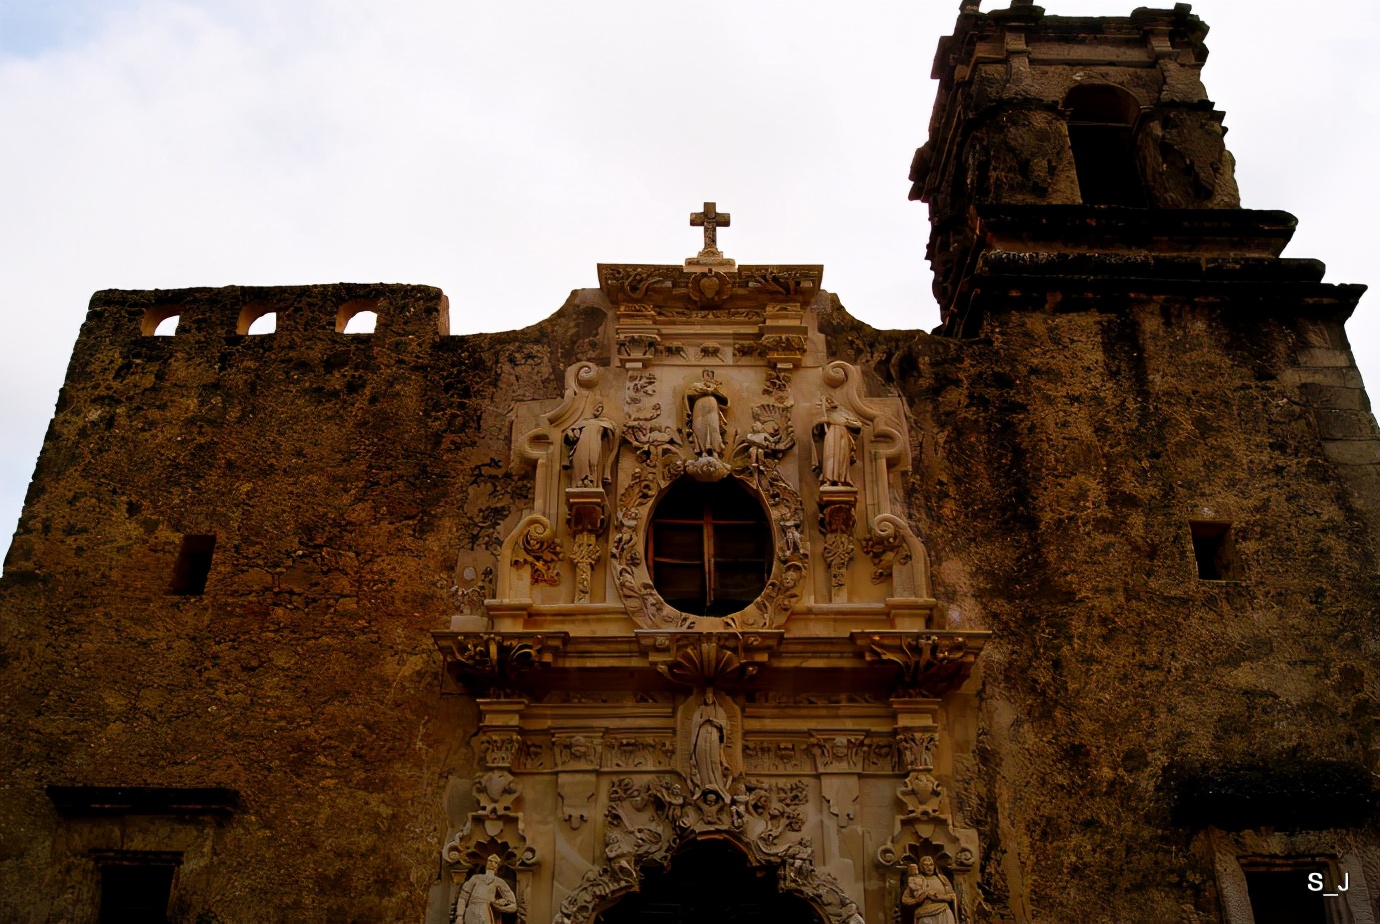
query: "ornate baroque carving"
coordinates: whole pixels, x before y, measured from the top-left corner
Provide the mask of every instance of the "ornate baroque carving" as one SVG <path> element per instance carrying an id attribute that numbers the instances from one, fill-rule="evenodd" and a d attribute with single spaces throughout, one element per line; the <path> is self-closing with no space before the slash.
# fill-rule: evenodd
<path id="1" fill-rule="evenodd" d="M 572 542 L 571 559 L 576 569 L 575 594 L 575 602 L 587 602 L 590 597 L 593 568 L 600 556 L 600 547 L 597 534 L 589 531 L 582 531 L 575 534 Z"/>
<path id="2" fill-rule="evenodd" d="M 793 297 L 803 291 L 810 291 L 819 285 L 819 269 L 812 267 L 768 266 L 766 267 L 742 267 L 739 276 L 740 285 L 751 290 L 757 290 L 778 295 Z"/>
<path id="3" fill-rule="evenodd" d="M 652 286 L 662 286 L 669 289 L 679 280 L 680 268 L 671 266 L 614 265 L 601 267 L 603 285 L 607 288 L 618 288 L 627 298 L 637 301 L 645 297 Z"/>
<path id="4" fill-rule="evenodd" d="M 671 738 L 610 736 L 605 739 L 603 747 L 604 769 L 670 769 L 673 765 L 675 746 Z"/>
<path id="5" fill-rule="evenodd" d="M 543 584 L 554 586 L 559 585 L 559 572 L 558 565 L 562 552 L 555 530 L 545 518 L 534 517 L 518 538 L 516 553 L 513 559 L 514 567 L 527 566 L 531 567 L 531 580 L 533 584 Z"/>
<path id="6" fill-rule="evenodd" d="M 456 588 L 455 592 L 461 615 L 484 615 L 485 611 L 484 606 L 485 601 L 490 598 L 493 592 L 493 583 L 494 573 L 492 567 L 485 567 L 474 585 L 466 588 Z"/>
<path id="7" fill-rule="evenodd" d="M 932 634 L 921 632 L 887 631 L 877 633 L 853 632 L 854 643 L 861 648 L 867 661 L 894 665 L 898 672 L 897 689 L 902 695 L 924 698 L 938 697 L 962 683 L 968 675 L 985 638 L 985 633 L 960 633 Z"/>
<path id="8" fill-rule="evenodd" d="M 697 800 L 688 795 L 678 779 L 664 775 L 639 783 L 627 777 L 611 781 L 605 823 L 605 865 L 589 871 L 561 905 L 554 924 L 589 924 L 595 913 L 617 895 L 637 888 L 640 869 L 652 864 L 666 864 L 683 842 L 703 833 L 727 838 L 745 850 L 752 865 L 776 865 L 780 888 L 805 897 L 823 911 L 831 924 L 848 924 L 857 913 L 857 907 L 833 877 L 818 870 L 811 840 L 800 835 L 805 825 L 805 806 L 809 799 L 808 785 L 802 781 L 772 783 L 749 779 L 736 787 L 727 805 L 708 795 Z"/>
<path id="9" fill-rule="evenodd" d="M 521 747 L 521 738 L 517 732 L 489 732 L 480 733 L 476 742 L 476 748 L 486 767 L 493 769 L 511 767 Z"/>
<path id="10" fill-rule="evenodd" d="M 851 532 L 830 532 L 825 534 L 824 559 L 829 570 L 831 594 L 831 599 L 835 602 L 846 602 L 846 572 L 854 557 L 854 541 Z"/>
<path id="11" fill-rule="evenodd" d="M 497 698 L 512 697 L 529 671 L 550 663 L 565 641 L 565 633 L 544 634 L 482 632 L 445 635 L 442 651 L 450 670 L 458 680 L 474 693 Z"/>
<path id="12" fill-rule="evenodd" d="M 751 740 L 744 743 L 744 756 L 745 768 L 751 772 L 774 772 L 807 773 L 813 769 L 807 744 L 802 741 L 772 739 Z"/>
<path id="13" fill-rule="evenodd" d="M 640 464 L 634 465 L 618 498 L 610 557 L 615 586 L 634 621 L 646 628 L 690 627 L 696 618 L 670 608 L 651 585 L 642 551 L 642 525 L 659 490 L 698 462 L 707 467 L 695 475 L 713 481 L 721 470 L 755 487 L 765 502 L 778 532 L 777 561 L 763 591 L 750 607 L 725 619 L 725 624 L 736 630 L 776 628 L 783 624 L 801 594 L 806 555 L 800 528 L 803 521 L 803 505 L 796 490 L 780 472 L 780 459 L 795 446 L 787 410 L 760 410 L 761 427 L 754 438 L 735 445 L 726 466 L 715 453 L 722 453 L 724 428 L 713 370 L 705 370 L 705 379 L 686 394 L 686 421 L 693 435 L 697 426 L 704 432 L 695 437 L 695 446 L 709 452 L 688 463 L 676 457 L 665 441 L 658 444 L 662 449 L 641 451 L 632 421 L 625 425 L 625 438 L 639 448 Z M 641 378 L 628 391 L 630 407 L 643 407 L 655 392 L 655 379 Z M 696 422 L 695 410 L 701 402 L 706 406 Z"/>
<path id="14" fill-rule="evenodd" d="M 893 528 L 885 531 L 875 531 L 861 540 L 862 550 L 871 557 L 874 566 L 871 578 L 873 584 L 883 584 L 891 579 L 894 567 L 909 565 L 910 555 L 903 532 Z"/>
<path id="15" fill-rule="evenodd" d="M 657 380 L 655 372 L 629 372 L 625 388 L 624 411 L 625 421 L 623 431 L 624 439 L 633 446 L 644 463 L 657 465 L 663 454 L 674 452 L 674 446 L 679 444 L 679 439 L 669 425 L 657 423 L 662 415 L 662 405 L 654 400 L 656 394 Z"/>
<path id="16" fill-rule="evenodd" d="M 553 736 L 553 751 L 556 770 L 564 771 L 597 769 L 600 765 L 603 744 L 602 739 L 578 734 Z"/>
<path id="17" fill-rule="evenodd" d="M 639 635 L 640 642 L 661 674 L 673 682 L 698 687 L 731 684 L 749 679 L 756 674 L 767 653 L 777 644 L 779 633 L 699 632 L 643 633 Z"/>
<path id="18" fill-rule="evenodd" d="M 897 734 L 897 746 L 900 752 L 903 764 L 908 771 L 927 771 L 933 769 L 938 738 L 936 733 L 911 731 Z"/>
<path id="19" fill-rule="evenodd" d="M 861 771 L 864 752 L 864 734 L 839 734 L 837 735 L 812 735 L 810 747 L 815 759 L 818 772 L 845 772 L 856 773 Z"/>

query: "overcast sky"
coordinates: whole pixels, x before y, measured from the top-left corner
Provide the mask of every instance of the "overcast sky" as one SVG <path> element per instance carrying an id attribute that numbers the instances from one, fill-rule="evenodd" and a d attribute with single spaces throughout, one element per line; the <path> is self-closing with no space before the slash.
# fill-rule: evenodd
<path id="1" fill-rule="evenodd" d="M 879 327 L 932 328 L 938 319 L 923 258 L 927 209 L 906 199 L 909 158 L 924 139 L 935 88 L 929 74 L 936 40 L 951 31 L 958 0 L 731 3 L 482 3 L 351 0 L 0 0 L 0 549 L 7 547 L 88 299 L 95 289 L 386 281 L 433 284 L 448 292 L 454 333 L 528 325 L 557 309 L 572 288 L 595 286 L 596 262 L 678 262 L 700 246 L 687 214 L 711 198 L 734 217 L 719 244 L 739 262 L 818 262 L 850 312 Z M 1376 283 L 1380 213 L 1374 162 L 1380 143 L 1380 5 L 1370 0 L 1198 0 L 1193 9 L 1213 27 L 1204 81 L 1226 120 L 1244 206 L 1297 214 L 1301 227 L 1286 255 L 1324 259 L 1330 282 Z M 1371 294 L 1348 326 L 1363 374 L 1380 388 L 1380 308 Z M 1138 0 L 1045 0 L 1049 13 L 1126 15 Z"/>

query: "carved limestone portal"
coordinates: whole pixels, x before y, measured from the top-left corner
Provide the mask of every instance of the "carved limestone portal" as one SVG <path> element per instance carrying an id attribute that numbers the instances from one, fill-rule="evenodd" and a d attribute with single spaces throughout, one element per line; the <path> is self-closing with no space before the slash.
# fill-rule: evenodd
<path id="1" fill-rule="evenodd" d="M 903 405 L 846 362 L 830 362 L 818 327 L 821 269 L 813 266 L 737 266 L 707 242 L 705 251 L 684 266 L 601 265 L 600 284 L 607 301 L 607 360 L 566 369 L 564 394 L 522 404 L 513 411 L 513 477 L 530 479 L 532 504 L 503 523 L 500 553 L 482 590 L 464 596 L 450 631 L 434 633 L 446 662 L 448 689 L 478 698 L 476 808 L 443 849 L 456 889 L 471 881 L 498 919 L 590 924 L 693 840 L 727 840 L 831 924 L 890 924 L 901 901 L 909 865 L 932 867 L 952 886 L 960 921 L 972 911 L 980 844 L 956 810 L 954 741 L 974 738 L 972 698 L 963 692 L 988 632 L 948 627 L 931 596 L 929 555 L 904 506 L 914 440 Z M 512 912 L 484 871 L 492 856 L 514 896 Z M 707 203 L 702 222 L 724 228 L 728 218 Z"/>

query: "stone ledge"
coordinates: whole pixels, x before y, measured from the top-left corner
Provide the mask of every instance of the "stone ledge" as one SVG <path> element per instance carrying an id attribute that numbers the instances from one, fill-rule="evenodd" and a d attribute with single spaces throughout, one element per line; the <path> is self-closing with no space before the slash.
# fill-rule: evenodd
<path id="1" fill-rule="evenodd" d="M 1330 367 L 1355 367 L 1355 361 L 1350 351 L 1316 347 L 1298 349 L 1297 357 L 1298 365 L 1303 366 Z"/>
<path id="2" fill-rule="evenodd" d="M 1380 438 L 1380 431 L 1373 416 L 1367 411 L 1357 411 L 1326 408 L 1315 408 L 1313 412 L 1321 438 L 1326 441 L 1339 441 L 1372 440 Z"/>
<path id="3" fill-rule="evenodd" d="M 1339 387 L 1311 382 L 1303 382 L 1299 387 L 1304 398 L 1312 407 L 1346 411 L 1370 412 L 1370 404 L 1362 388 Z"/>
<path id="4" fill-rule="evenodd" d="M 1368 439 L 1366 440 L 1324 440 L 1322 444 L 1325 454 L 1332 462 L 1344 465 L 1368 465 L 1380 463 L 1380 440 Z"/>
<path id="5" fill-rule="evenodd" d="M 1326 387 L 1361 390 L 1365 387 L 1359 371 L 1354 367 L 1323 366 L 1325 367 L 1300 365 L 1282 370 L 1278 380 L 1285 384 L 1301 385 L 1306 384 L 1314 384 Z"/>

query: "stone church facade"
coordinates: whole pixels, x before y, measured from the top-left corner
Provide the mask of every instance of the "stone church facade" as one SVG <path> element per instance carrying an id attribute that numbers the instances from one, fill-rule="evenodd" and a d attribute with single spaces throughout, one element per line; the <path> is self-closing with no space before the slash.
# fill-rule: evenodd
<path id="1" fill-rule="evenodd" d="M 718 239 L 730 216 L 705 202 L 699 255 L 663 265 L 606 264 L 549 319 L 525 331 L 451 337 L 444 294 L 423 286 L 350 285 L 98 292 L 92 300 L 0 583 L 0 919 L 28 922 L 420 922 L 598 924 L 713 920 L 854 924 L 1011 922 L 1374 922 L 1380 914 L 1376 701 L 1380 684 L 1380 439 L 1343 328 L 1364 287 L 1323 283 L 1321 262 L 1281 257 L 1295 219 L 1240 207 L 1222 123 L 1199 80 L 1206 28 L 1184 5 L 1117 18 L 1057 18 L 1023 2 L 985 14 L 967 1 L 934 59 L 940 97 L 910 178 L 933 223 L 929 252 L 944 323 L 933 333 L 873 330 L 849 316 L 814 264 L 737 265 Z M 362 312 L 377 315 L 373 334 L 345 333 Z"/>

